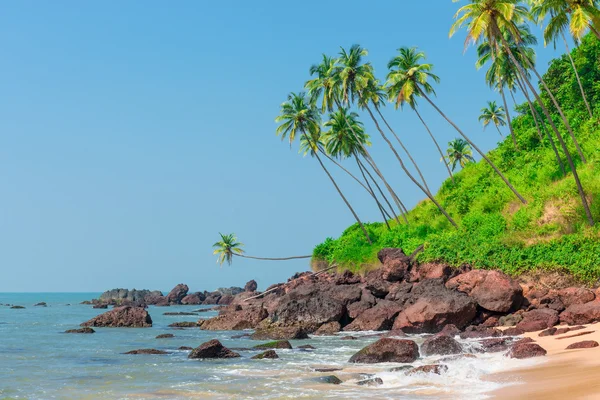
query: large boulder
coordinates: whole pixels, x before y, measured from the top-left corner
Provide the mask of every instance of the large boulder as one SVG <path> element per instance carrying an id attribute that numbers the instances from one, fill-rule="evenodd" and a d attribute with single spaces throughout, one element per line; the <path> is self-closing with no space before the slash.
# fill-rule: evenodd
<path id="1" fill-rule="evenodd" d="M 446 288 L 441 279 L 424 281 L 414 286 L 411 292 L 411 297 L 396 319 L 393 326 L 393 330 L 402 330 L 408 333 L 435 333 L 441 331 L 445 325 L 452 324 L 461 329 L 465 327 L 475 318 L 477 310 L 475 301 L 466 295 Z"/>
<path id="2" fill-rule="evenodd" d="M 326 323 L 334 321 L 339 321 L 345 313 L 346 309 L 343 298 L 336 299 L 329 285 L 316 282 L 310 282 L 298 286 L 283 296 L 280 301 L 276 310 L 271 317 L 271 321 L 280 325 L 291 326 L 300 324 L 305 326 L 312 325 L 316 328 Z M 356 294 L 360 297 L 360 289 Z"/>
<path id="3" fill-rule="evenodd" d="M 255 292 L 257 289 L 257 283 L 255 280 L 251 280 L 247 282 L 244 288 L 244 291 L 249 292 Z"/>
<path id="4" fill-rule="evenodd" d="M 300 325 L 290 326 L 280 326 L 276 324 L 261 323 L 256 329 L 256 331 L 251 335 L 251 339 L 256 340 L 283 340 L 304 339 L 308 339 L 307 329 Z"/>
<path id="5" fill-rule="evenodd" d="M 507 312 L 520 306 L 523 300 L 523 292 L 521 286 L 514 280 L 505 274 L 499 271 L 473 270 L 450 279 L 446 284 L 446 288 L 456 290 L 465 293 L 475 299 L 480 306 L 487 310 L 497 312 Z"/>
<path id="6" fill-rule="evenodd" d="M 221 296 L 216 304 L 226 306 L 231 304 L 234 300 L 234 296 L 230 294 L 225 294 Z"/>
<path id="7" fill-rule="evenodd" d="M 540 330 L 544 330 L 552 327 L 557 324 L 559 320 L 558 311 L 546 308 L 533 310 L 523 313 L 523 319 L 515 327 L 525 332 L 532 332 Z"/>
<path id="8" fill-rule="evenodd" d="M 198 347 L 192 350 L 188 357 L 188 358 L 193 359 L 213 359 L 234 358 L 241 357 L 238 353 L 232 351 L 222 345 L 220 341 L 215 339 L 204 343 Z"/>
<path id="9" fill-rule="evenodd" d="M 560 321 L 571 325 L 581 325 L 594 323 L 600 321 L 600 301 L 595 301 L 584 304 L 576 304 L 569 307 L 563 312 L 560 315 Z"/>
<path id="10" fill-rule="evenodd" d="M 205 300 L 201 303 L 204 305 L 214 305 L 218 304 L 219 301 L 222 296 L 222 292 L 214 291 L 216 292 L 205 293 Z"/>
<path id="11" fill-rule="evenodd" d="M 386 300 L 380 300 L 377 305 L 361 313 L 357 318 L 344 328 L 344 331 L 374 331 L 389 330 L 393 327 L 394 320 L 398 314 L 402 311 L 402 305 L 398 303 Z"/>
<path id="12" fill-rule="evenodd" d="M 181 304 L 188 305 L 201 305 L 205 298 L 204 294 L 200 292 L 196 292 L 196 293 L 189 294 L 182 298 L 181 300 Z"/>
<path id="13" fill-rule="evenodd" d="M 84 327 L 152 327 L 152 320 L 149 314 L 144 308 L 140 307 L 123 306 L 121 307 L 116 307 L 109 311 L 99 315 L 80 325 Z"/>
<path id="14" fill-rule="evenodd" d="M 350 358 L 349 362 L 354 363 L 380 363 L 384 362 L 405 363 L 411 363 L 418 359 L 419 355 L 418 345 L 411 340 L 383 338 L 364 348 L 355 354 Z"/>
<path id="15" fill-rule="evenodd" d="M 448 355 L 459 354 L 463 351 L 462 347 L 456 340 L 449 336 L 443 335 L 435 335 L 425 340 L 421 347 L 421 351 L 425 356 L 436 355 Z"/>
<path id="16" fill-rule="evenodd" d="M 410 282 L 415 282 L 424 280 L 429 279 L 441 279 L 447 281 L 451 277 L 453 272 L 453 268 L 448 265 L 444 263 L 423 263 L 415 266 L 411 269 L 409 278 Z"/>
<path id="17" fill-rule="evenodd" d="M 341 330 L 341 326 L 339 322 L 335 321 L 333 321 L 325 324 L 318 328 L 316 332 L 314 332 L 314 335 L 321 336 L 329 336 L 334 335 L 340 331 Z"/>
<path id="18" fill-rule="evenodd" d="M 365 311 L 373 307 L 376 303 L 376 299 L 370 291 L 363 289 L 361 297 L 359 301 L 352 303 L 347 306 L 348 315 L 351 319 L 355 319 L 357 317 Z"/>
<path id="19" fill-rule="evenodd" d="M 181 304 L 181 300 L 186 296 L 189 290 L 188 286 L 184 284 L 178 284 L 172 289 L 166 297 L 168 303 L 173 304 Z"/>
<path id="20" fill-rule="evenodd" d="M 508 355 L 512 358 L 522 359 L 536 357 L 545 356 L 548 352 L 536 343 L 518 343 L 513 346 L 510 351 Z"/>
<path id="21" fill-rule="evenodd" d="M 167 300 L 166 297 L 160 292 L 156 291 L 148 294 L 144 297 L 144 303 L 148 305 L 165 306 L 169 305 Z"/>
<path id="22" fill-rule="evenodd" d="M 573 305 L 579 305 L 588 303 L 593 301 L 596 297 L 594 292 L 588 289 L 577 287 L 568 287 L 570 288 L 561 289 L 557 291 L 560 299 L 565 308 L 567 308 Z"/>
<path id="23" fill-rule="evenodd" d="M 202 330 L 237 330 L 254 329 L 263 320 L 268 317 L 268 312 L 262 307 L 249 307 L 241 310 L 232 311 L 204 321 L 201 327 Z"/>
<path id="24" fill-rule="evenodd" d="M 394 282 L 402 280 L 407 277 L 411 266 L 411 260 L 401 249 L 395 248 L 384 248 L 378 252 L 378 257 L 381 263 L 383 264 L 381 268 L 382 272 L 382 278 L 387 281 Z"/>

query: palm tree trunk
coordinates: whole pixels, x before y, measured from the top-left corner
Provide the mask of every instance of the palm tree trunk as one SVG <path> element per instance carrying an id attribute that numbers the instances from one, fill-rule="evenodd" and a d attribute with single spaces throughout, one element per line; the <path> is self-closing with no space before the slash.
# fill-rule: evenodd
<path id="1" fill-rule="evenodd" d="M 393 207 L 383 192 L 376 180 L 369 171 L 367 167 L 363 164 L 360 158 L 356 158 L 361 166 L 378 190 L 378 191 L 390 209 L 395 220 L 398 221 L 398 218 L 395 212 Z"/>
<path id="2" fill-rule="evenodd" d="M 297 256 L 278 258 L 267 258 L 250 256 L 242 254 L 239 254 L 233 253 L 233 255 L 245 258 L 252 259 L 260 260 L 273 261 L 284 261 L 298 259 L 303 259 L 312 258 L 312 255 L 304 256 Z"/>
<path id="3" fill-rule="evenodd" d="M 413 111 L 415 112 L 419 119 L 426 129 L 428 133 L 432 139 L 440 155 L 441 159 L 444 163 L 449 174 L 453 182 L 454 183 L 455 183 L 454 176 L 448 162 L 446 160 L 442 150 L 439 144 L 432 133 L 430 129 L 421 116 L 416 107 L 413 107 Z"/>
<path id="4" fill-rule="evenodd" d="M 500 91 L 504 106 L 510 131 L 513 143 L 517 151 L 519 151 L 519 147 L 518 146 L 513 128 L 510 113 L 508 109 L 508 105 L 506 99 L 502 82 L 499 82 L 499 91 Z"/>
<path id="5" fill-rule="evenodd" d="M 523 79 L 535 97 L 547 118 L 553 129 L 561 147 L 566 156 L 568 164 L 572 171 L 579 194 L 590 226 L 594 226 L 594 220 L 582 185 L 577 172 L 571 155 L 560 133 L 556 127 L 548 111 L 537 92 L 531 83 L 521 65 L 519 64 L 507 43 L 502 34 L 501 33 L 502 40 L 504 45 L 507 49 L 512 62 L 516 65 Z"/>
<path id="6" fill-rule="evenodd" d="M 590 25 L 590 29 L 592 33 L 593 32 L 596 37 L 600 40 L 600 33 L 594 26 Z"/>
<path id="7" fill-rule="evenodd" d="M 542 127 L 550 143 L 563 175 L 566 175 L 566 171 L 564 165 L 554 141 L 550 133 L 546 128 L 543 118 L 539 115 L 532 102 L 527 89 L 521 81 L 521 79 L 517 73 L 516 81 L 520 89 L 523 93 L 529 105 L 536 127 L 541 143 L 543 140 L 538 119 L 538 117 L 542 125 Z"/>
<path id="8" fill-rule="evenodd" d="M 408 221 L 405 214 L 407 214 L 408 210 L 396 194 L 395 192 L 386 182 L 381 176 L 381 173 L 377 170 L 373 160 L 371 157 L 366 157 L 365 155 L 365 160 L 367 163 L 382 180 L 388 190 L 391 194 L 393 199 L 397 206 L 406 223 L 408 223 Z M 368 174 L 368 169 L 364 168 L 367 172 Z"/>
<path id="9" fill-rule="evenodd" d="M 472 146 L 493 169 L 495 172 L 504 182 L 515 195 L 523 204 L 527 204 L 527 201 L 523 197 L 512 185 L 508 180 L 495 165 L 485 154 L 481 149 L 472 142 L 468 136 L 462 132 L 454 122 L 449 119 L 425 93 L 421 90 L 418 91 L 450 125 Z"/>
<path id="10" fill-rule="evenodd" d="M 377 129 L 392 151 L 398 160 L 402 169 L 412 182 L 427 195 L 427 196 L 437 207 L 440 211 L 456 229 L 459 227 L 456 223 L 428 190 L 418 182 L 415 178 L 406 167 L 404 163 L 394 147 L 383 131 L 380 127 L 378 122 L 372 112 L 369 106 L 365 103 L 365 108 L 368 112 L 371 118 L 375 124 Z"/>
<path id="11" fill-rule="evenodd" d="M 412 156 L 401 140 L 392 128 L 384 117 L 377 105 L 374 105 L 374 107 L 384 123 L 397 140 L 401 147 L 407 155 L 415 168 L 420 177 L 423 184 L 428 191 L 431 192 L 423 175 L 420 169 Z"/>
<path id="12" fill-rule="evenodd" d="M 500 130 L 498 125 L 495 123 L 494 124 L 500 136 L 503 138 L 503 135 Z"/>
<path id="13" fill-rule="evenodd" d="M 584 165 L 587 161 L 582 151 L 571 127 L 567 119 L 564 114 L 562 109 L 543 78 L 538 72 L 534 65 L 528 59 L 527 55 L 523 54 L 521 48 L 520 51 L 527 64 L 527 66 L 536 76 L 538 78 L 555 107 L 558 112 L 574 143 L 578 153 Z M 503 45 L 507 51 L 511 60 L 520 71 L 521 75 L 524 76 L 525 80 L 530 81 L 524 75 L 523 66 L 521 66 L 512 52 L 509 45 L 497 25 L 495 25 L 494 30 L 499 33 Z M 515 42 L 519 43 L 520 39 L 513 35 Z"/>
<path id="14" fill-rule="evenodd" d="M 563 31 L 561 29 L 561 35 L 563 39 L 567 52 L 569 58 L 571 63 L 578 83 L 584 103 L 591 118 L 593 118 L 593 114 L 589 104 L 584 90 L 582 84 L 577 68 L 573 59 L 571 53 L 568 43 Z"/>
<path id="15" fill-rule="evenodd" d="M 360 171 L 364 179 L 370 190 L 370 192 L 373 198 L 374 198 L 381 213 L 384 221 L 388 229 L 391 229 L 386 216 L 386 213 L 384 209 L 379 201 L 375 195 L 369 183 L 368 179 L 367 179 L 360 163 L 358 159 L 355 154 L 355 159 L 359 168 Z M 389 219 L 391 219 L 391 216 L 390 218 L 388 214 Z"/>

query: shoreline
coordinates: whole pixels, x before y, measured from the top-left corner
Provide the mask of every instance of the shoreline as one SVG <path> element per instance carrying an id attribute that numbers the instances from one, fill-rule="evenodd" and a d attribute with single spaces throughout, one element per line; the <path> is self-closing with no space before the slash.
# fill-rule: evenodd
<path id="1" fill-rule="evenodd" d="M 547 351 L 545 358 L 540 364 L 489 375 L 488 379 L 494 382 L 511 384 L 490 393 L 491 398 L 497 400 L 520 399 L 534 400 L 541 399 L 580 399 L 585 400 L 600 399 L 600 347 L 571 350 L 565 350 L 568 345 L 583 341 L 595 341 L 600 343 L 600 323 L 585 325 L 586 329 L 580 332 L 592 331 L 592 333 L 575 337 L 565 338 L 577 332 L 569 332 L 562 335 L 539 337 L 540 331 L 527 333 L 522 336 L 532 339 Z"/>

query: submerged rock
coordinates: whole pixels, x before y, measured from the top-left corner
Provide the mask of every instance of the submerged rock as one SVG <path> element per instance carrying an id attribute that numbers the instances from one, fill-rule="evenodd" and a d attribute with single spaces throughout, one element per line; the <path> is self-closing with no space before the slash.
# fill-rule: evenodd
<path id="1" fill-rule="evenodd" d="M 253 348 L 256 349 L 292 349 L 292 346 L 289 341 L 285 340 L 278 340 L 280 341 L 275 341 L 262 344 L 254 346 Z"/>
<path id="2" fill-rule="evenodd" d="M 182 321 L 178 322 L 175 322 L 168 325 L 169 327 L 176 328 L 190 328 L 197 327 L 199 326 L 197 322 L 187 321 Z"/>
<path id="3" fill-rule="evenodd" d="M 431 365 L 426 365 L 414 368 L 406 372 L 406 375 L 412 375 L 421 373 L 422 374 L 435 374 L 440 375 L 443 373 L 447 372 L 448 368 L 447 365 L 441 364 L 433 364 Z"/>
<path id="4" fill-rule="evenodd" d="M 222 345 L 220 341 L 215 339 L 204 343 L 198 347 L 192 350 L 192 351 L 188 356 L 188 358 L 193 359 L 213 359 L 234 358 L 241 357 L 238 353 L 232 351 Z"/>
<path id="5" fill-rule="evenodd" d="M 314 331 L 314 335 L 321 336 L 330 336 L 335 334 L 341 330 L 341 326 L 339 322 L 335 321 L 324 324 L 320 327 L 315 333 Z"/>
<path id="6" fill-rule="evenodd" d="M 414 341 L 401 339 L 382 338 L 376 342 L 364 348 L 350 358 L 349 362 L 354 363 L 377 363 L 386 362 L 409 363 L 414 362 L 419 356 L 419 352 L 417 344 Z"/>
<path id="7" fill-rule="evenodd" d="M 161 334 L 156 336 L 156 339 L 158 339 L 173 338 L 174 336 L 175 335 L 168 333 L 170 334 Z"/>
<path id="8" fill-rule="evenodd" d="M 136 307 L 124 306 L 122 307 L 116 307 L 110 311 L 103 313 L 80 325 L 84 327 L 88 326 L 99 327 L 152 327 L 152 319 L 146 310 L 141 307 Z"/>
<path id="9" fill-rule="evenodd" d="M 86 334 L 90 334 L 95 333 L 95 330 L 91 328 L 87 327 L 83 327 L 85 328 L 73 329 L 72 329 L 65 331 L 65 333 L 69 333 Z"/>
<path id="10" fill-rule="evenodd" d="M 45 302 L 40 302 L 33 305 L 35 306 L 46 307 L 47 305 L 47 303 Z"/>
<path id="11" fill-rule="evenodd" d="M 268 350 L 264 352 L 251 357 L 251 359 L 278 359 L 279 357 L 275 351 L 273 350 Z"/>
<path id="12" fill-rule="evenodd" d="M 169 353 L 161 350 L 153 349 L 136 349 L 138 350 L 133 350 L 122 354 L 133 355 L 141 354 L 156 355 L 164 355 Z"/>
<path id="13" fill-rule="evenodd" d="M 14 305 L 9 308 L 14 309 L 25 309 L 25 307 L 23 306 L 18 305 Z"/>
<path id="14" fill-rule="evenodd" d="M 319 377 L 318 380 L 319 381 L 323 383 L 338 385 L 343 383 L 343 381 L 336 376 L 334 375 L 329 375 L 327 376 Z"/>
<path id="15" fill-rule="evenodd" d="M 357 382 L 357 385 L 362 386 L 378 386 L 383 385 L 383 381 L 382 379 L 378 377 L 373 377 L 375 378 L 371 378 L 363 380 Z"/>

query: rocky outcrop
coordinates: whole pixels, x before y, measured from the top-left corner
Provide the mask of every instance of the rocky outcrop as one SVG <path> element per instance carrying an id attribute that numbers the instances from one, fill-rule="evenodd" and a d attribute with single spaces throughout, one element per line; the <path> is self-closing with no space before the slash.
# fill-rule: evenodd
<path id="1" fill-rule="evenodd" d="M 394 248 L 384 248 L 378 252 L 378 258 L 382 264 L 381 270 L 382 272 L 382 279 L 389 282 L 393 282 L 400 281 L 407 277 L 411 266 L 411 261 L 409 257 L 405 255 L 402 249 Z"/>
<path id="2" fill-rule="evenodd" d="M 182 298 L 181 300 L 181 304 L 186 305 L 200 305 L 205 300 L 205 296 L 204 294 L 200 292 L 196 292 L 196 293 L 189 294 Z"/>
<path id="3" fill-rule="evenodd" d="M 389 330 L 392 328 L 395 318 L 402 310 L 402 305 L 396 302 L 385 300 L 380 300 L 377 305 L 364 311 L 351 323 L 344 328 L 344 331 L 372 331 Z"/>
<path id="4" fill-rule="evenodd" d="M 235 358 L 240 357 L 240 355 L 223 346 L 219 340 L 213 339 L 213 340 L 206 342 L 202 344 L 198 347 L 192 350 L 188 357 L 188 358 L 193 359 L 214 359 Z"/>
<path id="5" fill-rule="evenodd" d="M 600 301 L 594 301 L 583 304 L 576 304 L 569 307 L 560 315 L 560 321 L 572 325 L 581 325 L 595 323 L 600 321 Z"/>
<path id="6" fill-rule="evenodd" d="M 543 308 L 525 312 L 523 315 L 523 319 L 515 327 L 525 332 L 530 332 L 547 329 L 552 327 L 558 323 L 559 319 L 557 311 L 551 309 Z"/>
<path id="7" fill-rule="evenodd" d="M 248 281 L 244 287 L 244 291 L 247 292 L 255 292 L 257 289 L 257 282 L 254 280 L 250 280 L 249 283 Z"/>
<path id="8" fill-rule="evenodd" d="M 131 290 L 119 288 L 121 289 L 115 289 L 109 290 L 101 294 L 98 300 L 101 303 L 107 304 L 116 305 L 131 303 L 136 303 L 141 304 L 146 302 L 145 300 L 147 296 L 154 295 L 158 295 L 162 296 L 162 293 L 158 291 L 143 290 L 139 290 L 133 289 Z"/>
<path id="9" fill-rule="evenodd" d="M 308 339 L 308 335 L 305 328 L 299 325 L 289 326 L 282 326 L 275 324 L 261 324 L 251 336 L 251 339 L 256 340 L 289 340 Z"/>
<path id="10" fill-rule="evenodd" d="M 513 346 L 508 355 L 512 358 L 523 359 L 535 357 L 545 356 L 548 352 L 536 343 L 518 343 Z"/>
<path id="11" fill-rule="evenodd" d="M 364 348 L 350 358 L 349 362 L 354 363 L 365 363 L 369 364 L 386 362 L 403 363 L 410 363 L 415 361 L 419 356 L 418 346 L 414 341 L 401 339 L 383 338 Z"/>
<path id="12" fill-rule="evenodd" d="M 254 329 L 263 320 L 269 316 L 265 308 L 259 307 L 248 307 L 241 310 L 226 313 L 204 321 L 201 327 L 202 330 L 237 330 Z"/>
<path id="13" fill-rule="evenodd" d="M 166 297 L 167 302 L 171 304 L 181 304 L 182 299 L 186 296 L 189 290 L 188 286 L 184 284 L 178 284 L 172 289 Z"/>
<path id="14" fill-rule="evenodd" d="M 131 327 L 135 328 L 152 326 L 152 320 L 146 309 L 139 307 L 121 306 L 123 307 L 117 307 L 94 318 L 80 325 L 84 327 Z"/>
<path id="15" fill-rule="evenodd" d="M 474 270 L 469 272 L 459 275 L 451 279 L 446 283 L 446 287 L 450 289 L 455 289 L 468 295 L 474 299 L 483 308 L 490 311 L 499 312 L 503 313 L 519 307 L 523 300 L 523 294 L 521 286 L 514 280 L 506 275 L 498 271 Z"/>
<path id="16" fill-rule="evenodd" d="M 341 326 L 339 322 L 335 321 L 324 324 L 320 327 L 315 333 L 314 331 L 314 335 L 319 336 L 330 336 L 335 334 L 341 330 Z"/>
<path id="17" fill-rule="evenodd" d="M 421 347 L 421 351 L 425 356 L 436 355 L 446 355 L 459 354 L 463 352 L 462 346 L 454 339 L 452 337 L 444 335 L 436 335 L 425 340 Z"/>

